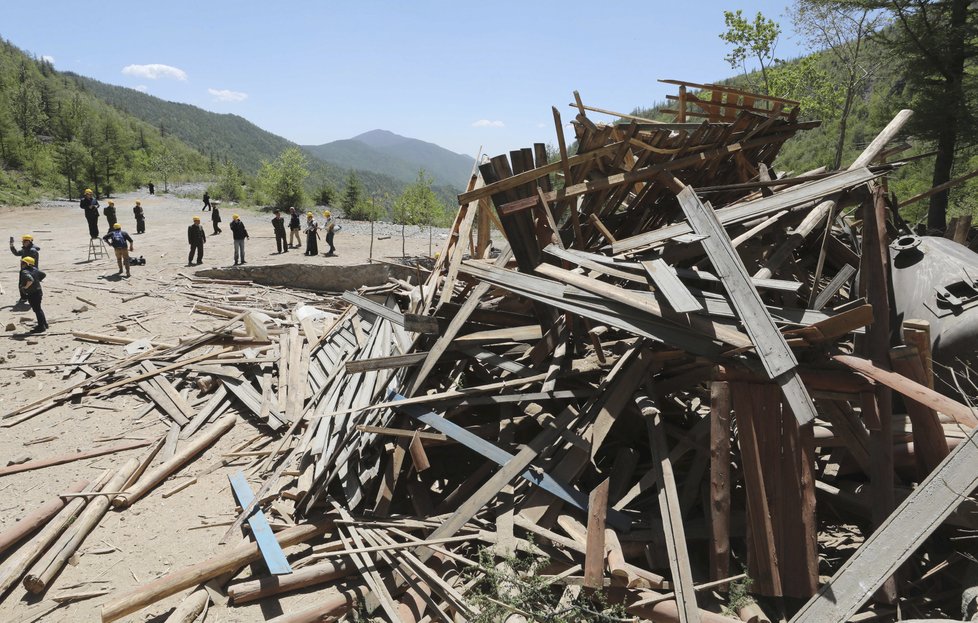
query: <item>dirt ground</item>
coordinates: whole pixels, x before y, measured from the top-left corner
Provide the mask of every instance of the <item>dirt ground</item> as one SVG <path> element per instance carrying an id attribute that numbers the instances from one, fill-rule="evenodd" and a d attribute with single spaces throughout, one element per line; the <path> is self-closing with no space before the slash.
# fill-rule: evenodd
<path id="1" fill-rule="evenodd" d="M 202 268 L 231 265 L 233 252 L 229 224 L 234 208 L 222 206 L 224 234 L 210 236 L 210 212 L 200 212 L 201 201 L 136 192 L 114 198 L 122 227 L 134 235 L 134 257 L 145 256 L 146 266 L 133 266 L 131 279 L 117 277 L 115 258 L 88 261 L 88 229 L 77 202 L 48 202 L 39 206 L 0 208 L 0 237 L 13 236 L 18 247 L 22 233 L 32 233 L 41 250 L 41 267 L 46 273 L 43 305 L 51 329 L 39 337 L 28 332 L 35 320 L 28 306 L 16 306 L 18 257 L 10 256 L 0 279 L 4 294 L 0 295 L 0 413 L 5 413 L 82 379 L 80 371 L 66 381 L 57 365 L 67 363 L 79 342 L 72 337 L 71 330 L 173 341 L 222 324 L 222 319 L 192 312 L 193 300 L 181 294 L 190 282 L 179 273 L 188 273 L 186 231 L 193 215 L 200 215 L 208 235 Z M 204 468 L 258 432 L 244 416 L 232 430 L 194 462 L 128 510 L 110 511 L 85 541 L 76 556 L 41 598 L 31 598 L 19 583 L 0 604 L 0 621 L 11 623 L 38 621 L 99 622 L 100 607 L 109 595 L 59 606 L 53 597 L 82 591 L 126 589 L 204 559 L 217 550 L 227 526 L 205 527 L 234 519 L 234 503 L 227 480 L 229 472 L 250 465 L 252 458 L 206 475 L 201 481 L 164 500 L 162 493 Z M 129 393 L 106 399 L 85 398 L 80 404 L 64 404 L 10 428 L 0 428 L 0 466 L 27 457 L 38 459 L 139 439 L 159 439 L 169 428 L 155 413 L 137 420 L 145 405 L 140 395 Z M 147 452 L 142 448 L 28 472 L 0 477 L 0 532 L 80 479 L 94 479 L 104 470 Z M 239 210 L 251 236 L 245 245 L 249 264 L 298 262 L 339 267 L 366 262 L 370 244 L 369 225 L 347 223 L 336 237 L 337 257 L 305 258 L 300 250 L 277 256 L 269 214 Z M 207 622 L 260 622 L 310 605 L 318 600 L 314 590 L 242 607 L 211 606 Z M 401 255 L 400 227 L 377 225 L 372 256 L 393 258 Z M 122 620 L 162 622 L 183 596 L 182 592 Z M 429 233 L 412 231 L 407 240 L 408 255 L 428 254 Z M 89 362 L 122 357 L 123 346 L 85 344 L 97 347 Z M 138 198 L 146 211 L 147 234 L 136 236 L 132 207 Z M 311 298 L 308 292 L 292 296 L 281 290 L 276 300 L 294 303 Z M 249 288 L 217 285 L 229 294 L 252 292 Z M 443 246 L 444 232 L 435 232 L 434 248 Z"/>

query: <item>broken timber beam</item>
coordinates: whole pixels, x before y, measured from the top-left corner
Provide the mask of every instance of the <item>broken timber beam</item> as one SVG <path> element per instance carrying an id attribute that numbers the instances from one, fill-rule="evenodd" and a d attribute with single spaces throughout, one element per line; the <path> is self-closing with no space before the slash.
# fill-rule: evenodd
<path id="1" fill-rule="evenodd" d="M 710 236 L 701 242 L 717 272 L 728 277 L 722 282 L 743 325 L 755 346 L 756 351 L 768 375 L 778 383 L 786 400 L 799 424 L 805 424 L 815 419 L 817 415 L 813 402 L 797 371 L 797 362 L 784 337 L 778 329 L 753 285 L 741 259 L 731 244 L 728 235 L 712 209 L 703 204 L 692 189 L 672 178 L 673 188 L 680 188 L 677 198 L 695 233 Z"/>

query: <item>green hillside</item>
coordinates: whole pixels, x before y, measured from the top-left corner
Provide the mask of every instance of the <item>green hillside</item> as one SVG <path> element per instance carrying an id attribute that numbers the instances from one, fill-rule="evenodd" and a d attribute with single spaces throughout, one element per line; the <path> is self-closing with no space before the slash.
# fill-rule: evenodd
<path id="1" fill-rule="evenodd" d="M 191 105 L 167 101 L 129 88 L 108 84 L 72 73 L 65 73 L 82 88 L 121 111 L 149 123 L 165 134 L 172 134 L 217 161 L 231 160 L 247 173 L 252 174 L 257 172 L 262 160 L 271 160 L 285 149 L 295 145 L 289 141 L 264 130 L 238 115 L 213 113 Z"/>
<path id="2" fill-rule="evenodd" d="M 91 187 L 101 195 L 133 188 L 153 180 L 162 190 L 164 174 L 171 182 L 179 175 L 198 176 L 206 173 L 209 164 L 207 158 L 172 135 L 162 136 L 156 127 L 117 110 L 80 86 L 74 77 L 57 72 L 49 62 L 32 58 L 7 41 L 0 39 L 0 204 L 21 203 L 49 195 L 77 197 L 85 187 Z"/>

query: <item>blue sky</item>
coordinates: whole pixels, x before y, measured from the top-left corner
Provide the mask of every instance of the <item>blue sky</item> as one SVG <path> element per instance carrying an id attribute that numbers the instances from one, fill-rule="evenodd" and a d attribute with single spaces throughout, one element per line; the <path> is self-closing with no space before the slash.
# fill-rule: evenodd
<path id="1" fill-rule="evenodd" d="M 541 142 L 556 143 L 551 106 L 557 106 L 566 122 L 573 117 L 572 92 L 578 89 L 585 104 L 622 112 L 659 100 L 676 88 L 656 82 L 664 77 L 705 83 L 732 75 L 719 34 L 724 30 L 723 9 L 757 11 L 782 22 L 783 33 L 776 53 L 783 58 L 795 56 L 803 50 L 784 15 L 789 1 L 766 0 L 740 5 L 710 0 L 695 2 L 543 2 L 502 0 L 491 3 L 440 1 L 392 2 L 236 1 L 98 2 L 36 1 L 5 3 L 0 36 L 34 55 L 52 57 L 55 67 L 216 112 L 238 114 L 269 131 L 301 144 L 319 144 L 382 128 L 474 156 L 480 146 L 491 155 Z"/>

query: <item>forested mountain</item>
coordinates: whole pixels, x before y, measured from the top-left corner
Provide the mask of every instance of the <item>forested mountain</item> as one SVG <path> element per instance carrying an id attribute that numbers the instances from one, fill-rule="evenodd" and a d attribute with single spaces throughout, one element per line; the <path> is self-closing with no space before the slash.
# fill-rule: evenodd
<path id="1" fill-rule="evenodd" d="M 466 185 L 474 163 L 474 158 L 452 152 L 437 145 L 416 139 L 401 136 L 390 131 L 377 129 L 348 139 L 335 141 L 321 145 L 303 147 L 310 155 L 328 162 L 361 170 L 384 174 L 406 182 L 413 182 L 419 169 L 424 169 L 433 179 L 436 184 L 450 186 L 461 190 Z"/>
<path id="2" fill-rule="evenodd" d="M 5 40 L 0 39 L 0 203 L 22 202 L 46 194 L 75 197 L 87 186 L 101 194 L 145 184 L 153 180 L 162 190 L 165 178 L 180 171 L 188 175 L 205 175 L 208 167 L 207 159 L 174 136 L 161 136 L 157 128 L 113 108 L 90 92 L 80 88 L 74 77 L 57 72 L 49 62 L 32 58 Z"/>
<path id="3" fill-rule="evenodd" d="M 246 173 L 255 174 L 263 160 L 273 159 L 285 149 L 295 145 L 286 139 L 266 131 L 238 115 L 214 113 L 191 105 L 167 101 L 130 88 L 108 84 L 76 74 L 64 72 L 82 88 L 121 111 L 138 118 L 152 125 L 163 135 L 172 134 L 214 160 L 219 161 L 231 160 Z"/>

